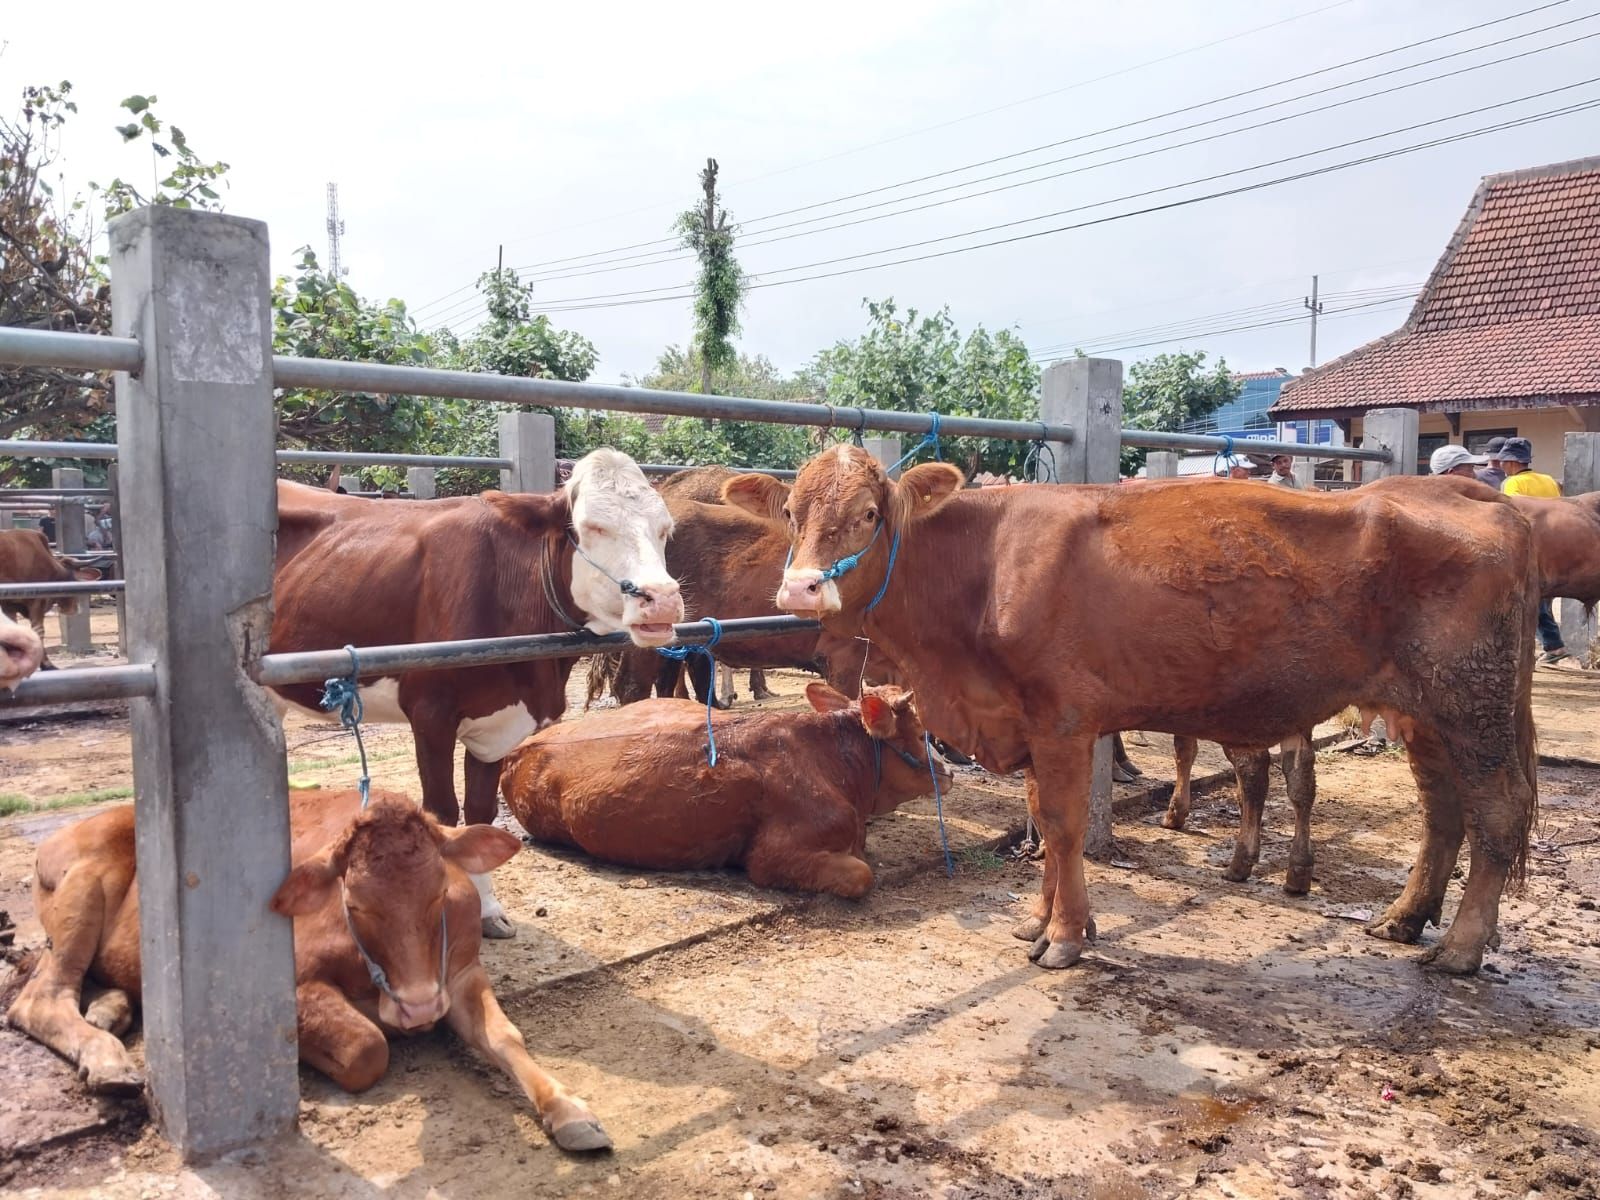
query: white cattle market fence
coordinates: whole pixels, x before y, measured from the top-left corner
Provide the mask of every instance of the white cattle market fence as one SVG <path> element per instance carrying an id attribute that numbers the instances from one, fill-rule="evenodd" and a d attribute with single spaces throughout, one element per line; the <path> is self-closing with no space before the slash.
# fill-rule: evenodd
<path id="1" fill-rule="evenodd" d="M 0 709 L 92 699 L 129 698 L 134 763 L 146 1054 L 151 1105 L 164 1133 L 187 1157 L 208 1156 L 286 1132 L 296 1120 L 298 1093 L 292 929 L 267 904 L 291 865 L 283 733 L 260 687 L 323 680 L 351 669 L 344 650 L 268 655 L 276 519 L 274 461 L 498 469 L 507 491 L 549 491 L 558 480 L 552 417 L 520 412 L 502 413 L 498 458 L 275 450 L 274 387 L 365 391 L 826 427 L 862 434 L 975 436 L 1038 443 L 1036 480 L 1114 483 L 1120 446 L 1227 452 L 1228 438 L 1121 429 L 1121 363 L 1103 358 L 1054 363 L 1043 375 L 1040 422 L 1005 421 L 691 394 L 406 367 L 273 356 L 267 231 L 262 222 L 155 207 L 119 217 L 110 227 L 114 335 L 96 336 L 0 328 L 0 363 L 116 372 L 117 444 L 0 442 L 0 454 L 116 459 L 123 579 L 72 590 L 122 592 L 128 665 L 50 672 L 25 681 Z M 602 653 L 626 644 L 625 635 L 559 634 L 358 649 L 364 675 Z M 1364 461 L 1379 475 L 1415 469 L 1416 413 L 1386 409 L 1368 415 L 1362 449 L 1252 441 L 1251 450 Z M 814 622 L 776 616 L 722 623 L 723 641 L 817 628 Z M 1109 835 L 1110 755 L 1105 745 L 1097 758 L 1095 821 Z M 680 644 L 702 644 L 712 636 L 709 622 L 678 625 Z M 863 440 L 886 463 L 900 454 L 895 436 Z"/>

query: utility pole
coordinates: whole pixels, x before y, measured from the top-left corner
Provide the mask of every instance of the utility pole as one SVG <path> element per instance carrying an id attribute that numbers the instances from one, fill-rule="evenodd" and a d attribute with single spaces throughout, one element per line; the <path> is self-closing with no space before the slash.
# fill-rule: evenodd
<path id="1" fill-rule="evenodd" d="M 326 227 L 329 245 L 328 269 L 330 277 L 337 280 L 344 274 L 341 259 L 340 239 L 346 227 L 339 215 L 338 202 L 338 184 L 330 181 L 327 185 L 327 214 Z"/>
<path id="2" fill-rule="evenodd" d="M 1317 363 L 1317 317 L 1324 310 L 1318 298 L 1318 276 L 1313 275 L 1310 296 L 1302 301 L 1310 314 L 1310 354 L 1309 365 L 1314 368 Z"/>
<path id="3" fill-rule="evenodd" d="M 714 158 L 708 158 L 706 167 L 701 173 L 701 180 L 705 196 L 703 214 L 703 224 L 708 244 L 717 229 L 715 207 L 718 164 Z M 708 396 L 711 392 L 711 369 L 706 347 L 702 346 L 701 381 L 701 393 Z"/>

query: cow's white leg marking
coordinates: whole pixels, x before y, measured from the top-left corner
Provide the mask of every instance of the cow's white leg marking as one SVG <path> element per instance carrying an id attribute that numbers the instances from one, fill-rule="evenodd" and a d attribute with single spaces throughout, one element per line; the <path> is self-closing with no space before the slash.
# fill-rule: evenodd
<path id="1" fill-rule="evenodd" d="M 494 892 L 491 873 L 469 875 L 479 895 L 481 914 L 485 936 L 498 937 L 512 937 L 514 931 L 511 921 Z"/>
<path id="2" fill-rule="evenodd" d="M 541 727 L 521 701 L 486 716 L 464 719 L 458 723 L 457 737 L 471 754 L 480 761 L 492 763 L 503 758 L 522 741 Z"/>

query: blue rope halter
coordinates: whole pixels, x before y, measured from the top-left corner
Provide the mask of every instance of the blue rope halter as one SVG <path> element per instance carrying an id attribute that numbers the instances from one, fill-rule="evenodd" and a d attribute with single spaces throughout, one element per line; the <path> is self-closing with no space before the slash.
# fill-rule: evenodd
<path id="1" fill-rule="evenodd" d="M 659 647 L 657 651 L 660 656 L 685 664 L 691 655 L 704 655 L 710 666 L 711 676 L 706 695 L 706 719 L 708 735 L 708 765 L 716 767 L 718 757 L 714 736 L 712 717 L 716 685 L 716 662 L 712 650 L 720 641 L 723 632 L 721 622 L 715 618 L 707 617 L 701 619 L 711 626 L 711 635 L 704 644 L 669 647 Z"/>
<path id="2" fill-rule="evenodd" d="M 886 473 L 893 473 L 924 449 L 929 447 L 933 449 L 936 461 L 942 461 L 939 438 L 941 417 L 937 411 L 929 413 L 931 428 L 914 446 L 892 465 L 886 469 Z"/>
<path id="3" fill-rule="evenodd" d="M 358 782 L 362 810 L 368 806 L 370 798 L 370 779 L 361 726 L 364 708 L 359 691 L 359 656 L 353 644 L 344 647 L 351 659 L 351 670 L 349 676 L 326 679 L 320 705 L 326 711 L 338 710 L 341 725 L 353 732 L 360 756 L 361 772 Z"/>

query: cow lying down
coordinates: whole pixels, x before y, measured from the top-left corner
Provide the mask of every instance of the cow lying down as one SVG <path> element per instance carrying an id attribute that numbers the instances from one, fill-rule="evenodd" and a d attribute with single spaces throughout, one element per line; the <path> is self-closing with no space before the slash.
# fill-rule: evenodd
<path id="1" fill-rule="evenodd" d="M 485 824 L 445 829 L 402 794 L 375 792 L 365 812 L 355 791 L 301 792 L 290 796 L 294 868 L 271 901 L 274 911 L 294 918 L 299 1058 L 353 1093 L 381 1080 L 388 1066 L 388 1035 L 422 1033 L 444 1020 L 458 1036 L 513 1077 L 536 1108 L 547 1132 L 566 1150 L 609 1148 L 611 1141 L 587 1106 L 531 1061 L 519 1032 L 499 1007 L 480 959 L 480 900 L 468 874 L 494 870 L 521 848 L 516 836 Z M 36 907 L 49 939 L 7 1013 L 9 1022 L 73 1062 L 91 1091 L 138 1091 L 141 1080 L 122 1043 L 141 984 L 140 941 L 132 804 L 93 815 L 54 834 L 39 847 L 35 880 Z M 106 988 L 82 1011 L 80 995 L 87 975 Z"/>
<path id="2" fill-rule="evenodd" d="M 858 704 L 821 681 L 805 689 L 814 712 L 716 714 L 714 719 L 717 765 L 707 763 L 706 708 L 689 700 L 653 699 L 546 728 L 506 758 L 500 786 L 512 815 L 539 841 L 578 847 L 599 859 L 648 869 L 699 869 L 742 864 L 755 884 L 860 898 L 875 880 L 864 855 L 866 820 L 933 791 L 933 773 L 945 787 L 951 779 L 941 759 L 925 750 L 923 727 L 911 694 L 893 686 L 868 688 Z"/>

